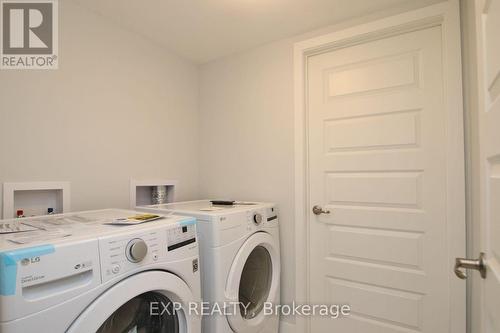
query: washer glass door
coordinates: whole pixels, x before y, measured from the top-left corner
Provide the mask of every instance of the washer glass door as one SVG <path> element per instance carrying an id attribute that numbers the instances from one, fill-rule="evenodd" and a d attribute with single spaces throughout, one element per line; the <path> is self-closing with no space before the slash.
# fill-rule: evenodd
<path id="1" fill-rule="evenodd" d="M 91 302 L 76 319 L 65 333 L 177 333 L 201 333 L 201 316 L 187 312 L 191 302 L 200 302 L 199 295 L 194 295 L 191 289 L 181 278 L 169 272 L 156 270 L 151 270 L 138 273 L 124 278 L 119 282 L 109 286 L 102 294 Z"/>
<path id="2" fill-rule="evenodd" d="M 250 319 L 253 318 L 262 311 L 264 304 L 268 298 L 272 282 L 273 269 L 271 256 L 268 250 L 262 246 L 257 246 L 250 254 L 244 266 L 241 276 L 239 288 L 239 299 L 241 316 L 246 319 Z"/>
<path id="3" fill-rule="evenodd" d="M 95 333 L 179 333 L 179 319 L 177 314 L 174 309 L 173 304 L 169 298 L 162 294 L 155 292 L 146 292 L 131 299 L 116 310 L 101 326 Z M 161 304 L 159 315 L 151 316 L 151 304 Z"/>

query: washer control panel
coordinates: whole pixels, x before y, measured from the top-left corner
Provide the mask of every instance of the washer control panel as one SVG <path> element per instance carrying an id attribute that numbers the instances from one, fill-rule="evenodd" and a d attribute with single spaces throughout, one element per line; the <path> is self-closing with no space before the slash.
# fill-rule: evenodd
<path id="1" fill-rule="evenodd" d="M 162 250 L 167 242 L 165 229 L 160 229 L 156 230 L 145 231 L 142 233 L 135 233 L 131 235 L 116 236 L 104 237 L 99 239 L 100 256 L 102 281 L 105 282 L 119 275 L 131 270 L 135 269 L 140 266 L 156 262 L 163 255 Z"/>
<path id="2" fill-rule="evenodd" d="M 170 229 L 167 232 L 167 251 L 171 251 L 196 242 L 196 229 L 194 223 L 189 225 L 183 225 L 176 228 Z"/>

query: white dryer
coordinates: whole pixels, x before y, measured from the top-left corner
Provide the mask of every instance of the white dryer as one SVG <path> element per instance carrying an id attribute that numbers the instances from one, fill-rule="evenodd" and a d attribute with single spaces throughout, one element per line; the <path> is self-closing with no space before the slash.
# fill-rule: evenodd
<path id="1" fill-rule="evenodd" d="M 278 333 L 279 321 L 278 315 L 264 315 L 264 303 L 275 304 L 280 303 L 280 249 L 278 212 L 276 206 L 270 203 L 242 202 L 229 206 L 214 205 L 207 200 L 138 207 L 139 210 L 160 213 L 172 213 L 197 217 L 198 235 L 200 246 L 200 251 L 202 278 L 202 299 L 211 303 L 226 304 L 229 310 L 223 315 L 203 316 L 202 323 L 203 331 L 207 333 L 226 333 L 230 332 L 245 333 L 263 332 L 270 333 Z M 235 311 L 231 311 L 232 305 L 237 302 L 243 304 Z"/>
<path id="2" fill-rule="evenodd" d="M 38 332 L 63 333 L 89 333 L 172 332 L 201 333 L 201 317 L 188 314 L 189 303 L 201 301 L 198 265 L 198 243 L 195 235 L 196 223 L 193 218 L 179 217 L 169 217 L 137 225 L 118 226 L 106 224 L 138 213 L 133 211 L 117 210 L 103 210 L 6 221 L 1 221 L 13 224 L 23 222 L 42 229 L 18 234 L 4 234 L 0 236 L 0 333 Z"/>

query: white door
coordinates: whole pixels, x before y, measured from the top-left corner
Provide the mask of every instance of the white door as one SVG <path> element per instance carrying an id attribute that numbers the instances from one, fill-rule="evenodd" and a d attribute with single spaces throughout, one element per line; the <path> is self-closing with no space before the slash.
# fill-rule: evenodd
<path id="1" fill-rule="evenodd" d="M 455 182 L 447 172 L 447 163 L 464 163 L 464 160 L 447 161 L 447 120 L 444 95 L 442 26 L 436 26 L 356 44 L 310 57 L 307 64 L 307 84 L 309 175 L 309 206 L 318 205 L 327 212 L 317 215 L 310 211 L 309 297 L 312 304 L 349 304 L 353 310 L 351 316 L 339 320 L 318 316 L 311 319 L 311 333 L 330 332 L 396 333 L 407 332 L 443 333 L 451 331 L 451 319 L 464 328 L 465 313 L 452 313 L 451 297 L 465 305 L 464 297 L 454 295 L 449 281 L 454 278 L 450 264 L 455 260 L 450 251 L 449 231 L 451 223 L 464 223 L 447 219 L 447 181 Z M 463 151 L 463 143 L 458 140 L 455 149 Z M 464 204 L 450 209 L 464 209 Z M 462 333 L 461 329 L 451 333 Z"/>
<path id="2" fill-rule="evenodd" d="M 482 283 L 482 290 L 474 290 L 471 292 L 482 292 L 482 324 L 481 333 L 500 333 L 500 327 L 500 0 L 482 1 L 476 1 L 476 30 L 478 35 L 479 93 L 480 98 L 479 115 L 479 124 L 480 156 L 481 160 L 480 179 L 481 224 L 482 234 L 481 248 L 485 254 L 487 271 L 486 276 Z"/>

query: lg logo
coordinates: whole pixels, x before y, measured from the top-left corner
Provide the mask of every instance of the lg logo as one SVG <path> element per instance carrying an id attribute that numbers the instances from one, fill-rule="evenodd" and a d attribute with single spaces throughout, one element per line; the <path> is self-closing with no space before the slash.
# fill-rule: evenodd
<path id="1" fill-rule="evenodd" d="M 55 0 L 33 0 L 28 2 L 24 1 L 1 0 L 2 18 L 2 68 L 54 68 L 54 59 L 57 59 L 57 13 Z"/>
<path id="2" fill-rule="evenodd" d="M 24 258 L 21 260 L 21 264 L 24 266 L 26 266 L 30 264 L 38 263 L 41 260 L 39 256 L 35 257 L 29 258 Z"/>

